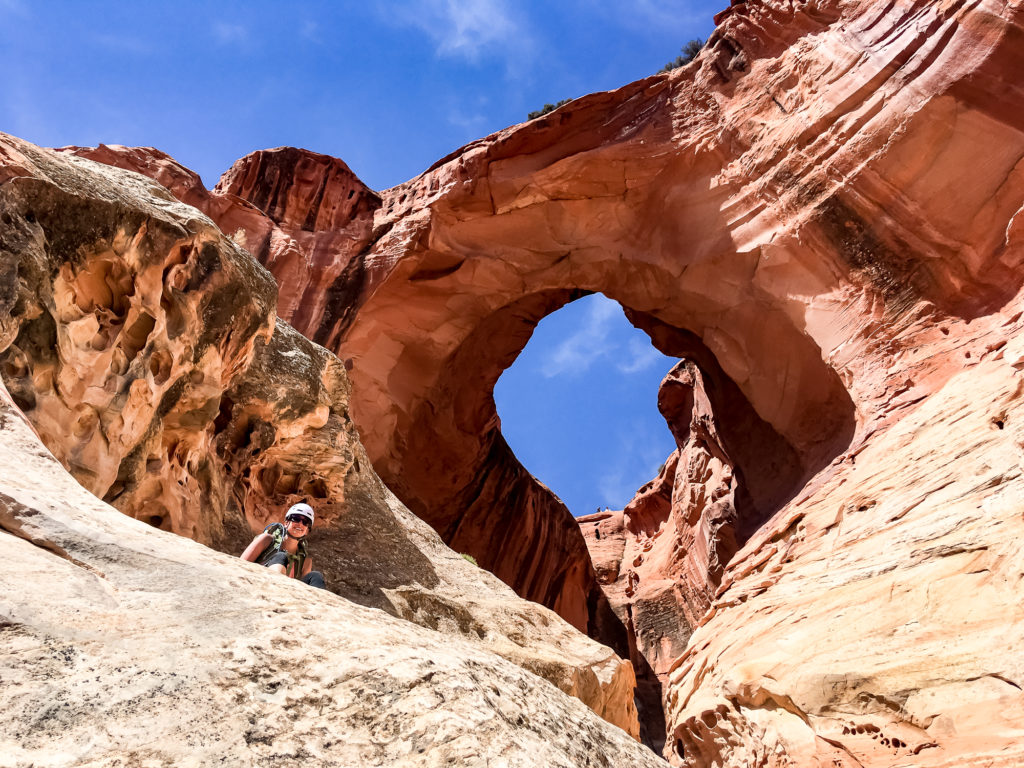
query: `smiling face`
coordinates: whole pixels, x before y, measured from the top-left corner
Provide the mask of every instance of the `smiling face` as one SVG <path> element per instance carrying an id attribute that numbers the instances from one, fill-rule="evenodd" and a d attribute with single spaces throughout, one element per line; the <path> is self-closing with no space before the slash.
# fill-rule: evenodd
<path id="1" fill-rule="evenodd" d="M 285 520 L 285 525 L 288 535 L 297 538 L 301 538 L 308 534 L 310 527 L 309 521 L 305 516 L 297 515 L 291 515 Z"/>

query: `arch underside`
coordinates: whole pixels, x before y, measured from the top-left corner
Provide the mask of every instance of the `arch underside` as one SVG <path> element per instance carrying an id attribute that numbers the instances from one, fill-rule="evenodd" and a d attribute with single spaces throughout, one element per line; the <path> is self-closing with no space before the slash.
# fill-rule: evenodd
<path id="1" fill-rule="evenodd" d="M 633 324 L 647 331 L 660 351 L 677 357 L 696 353 L 719 370 L 794 455 L 794 466 L 768 506 L 777 505 L 850 443 L 855 426 L 854 406 L 837 373 L 828 366 L 815 340 L 796 325 L 787 307 L 757 284 L 759 253 L 737 253 L 724 227 L 710 238 L 682 237 L 669 258 L 646 251 L 635 240 L 624 250 L 629 233 L 644 229 L 627 214 L 653 205 L 649 202 L 624 207 L 622 200 L 599 202 L 600 211 L 585 211 L 574 201 L 548 201 L 487 218 L 501 232 L 482 235 L 482 221 L 447 222 L 443 240 L 415 254 L 408 254 L 360 309 L 340 348 L 352 361 L 353 413 L 376 470 L 403 501 L 438 530 L 455 550 L 467 552 L 526 597 L 549 605 L 577 626 L 595 633 L 602 599 L 584 541 L 568 509 L 523 468 L 501 436 L 492 393 L 499 376 L 516 358 L 543 317 L 580 296 L 599 291 L 622 305 Z M 681 214 L 704 218 L 705 206 Z M 608 221 L 620 222 L 620 229 L 608 230 Z M 715 253 L 714 242 L 729 249 Z"/>

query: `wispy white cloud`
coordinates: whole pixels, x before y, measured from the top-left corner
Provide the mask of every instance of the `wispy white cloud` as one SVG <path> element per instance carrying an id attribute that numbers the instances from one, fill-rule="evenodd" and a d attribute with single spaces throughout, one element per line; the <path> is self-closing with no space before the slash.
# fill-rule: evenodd
<path id="1" fill-rule="evenodd" d="M 571 334 L 553 348 L 542 364 L 541 374 L 549 378 L 569 372 L 582 373 L 601 359 L 614 351 L 615 345 L 608 344 L 613 321 L 620 309 L 616 303 L 602 297 L 592 301 L 580 326 Z"/>
<path id="2" fill-rule="evenodd" d="M 488 101 L 484 96 L 469 97 L 465 94 L 446 94 L 445 101 L 447 105 L 445 112 L 448 124 L 458 129 L 458 139 L 468 141 L 478 138 L 488 132 L 490 120 L 487 115 Z"/>
<path id="3" fill-rule="evenodd" d="M 587 299 L 589 305 L 577 328 L 553 347 L 544 358 L 540 368 L 542 375 L 548 378 L 565 374 L 576 374 L 584 372 L 598 364 L 604 365 L 609 372 L 613 370 L 620 374 L 637 374 L 648 370 L 653 366 L 671 361 L 653 347 L 648 338 L 638 330 L 627 338 L 620 327 L 625 323 L 621 316 L 621 309 L 617 303 L 601 295 L 597 295 Z"/>
<path id="4" fill-rule="evenodd" d="M 627 345 L 627 355 L 616 364 L 617 369 L 624 374 L 632 374 L 644 371 L 666 359 L 648 340 L 635 337 L 630 339 Z"/>
<path id="5" fill-rule="evenodd" d="M 520 8 L 508 0 L 407 0 L 403 3 L 389 5 L 386 19 L 417 28 L 429 36 L 439 56 L 464 58 L 474 62 L 484 56 L 507 57 L 513 53 L 521 53 L 531 47 L 531 37 L 524 18 L 515 12 Z"/>
<path id="6" fill-rule="evenodd" d="M 488 121 L 487 116 L 480 112 L 468 111 L 456 107 L 448 111 L 447 120 L 449 124 L 459 129 L 470 139 L 478 137 L 486 128 Z"/>
<path id="7" fill-rule="evenodd" d="M 615 471 L 602 473 L 598 486 L 600 496 L 604 503 L 597 507 L 597 511 L 604 507 L 615 509 L 622 509 L 632 497 L 640 486 L 625 477 L 625 467 L 620 467 Z"/>
<path id="8" fill-rule="evenodd" d="M 235 45 L 242 44 L 248 41 L 249 37 L 249 31 L 247 27 L 241 24 L 226 22 L 216 22 L 211 26 L 211 31 L 215 40 L 222 45 Z"/>

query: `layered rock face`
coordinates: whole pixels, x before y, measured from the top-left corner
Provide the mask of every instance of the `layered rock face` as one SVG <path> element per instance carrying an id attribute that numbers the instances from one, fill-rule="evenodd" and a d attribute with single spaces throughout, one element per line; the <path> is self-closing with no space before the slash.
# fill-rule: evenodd
<path id="1" fill-rule="evenodd" d="M 90 673 L 105 675 L 107 661 L 152 670 L 173 665 L 211 664 L 227 634 L 254 648 L 276 640 L 272 631 L 236 618 L 255 610 L 298 626 L 303 647 L 331 667 L 345 651 L 332 626 L 308 624 L 321 609 L 341 622 L 366 623 L 365 647 L 408 655 L 429 666 L 432 631 L 452 639 L 453 654 L 477 654 L 487 666 L 508 661 L 547 680 L 634 736 L 638 731 L 630 666 L 540 606 L 519 599 L 502 583 L 445 547 L 433 531 L 406 510 L 375 476 L 347 412 L 349 384 L 342 362 L 275 318 L 273 278 L 207 218 L 143 176 L 52 153 L 0 134 L 0 371 L 11 400 L 0 417 L 4 429 L 3 534 L 24 556 L 11 574 L 44 573 L 58 554 L 70 567 L 46 579 L 47 601 L 34 611 L 37 588 L 6 588 L 25 595 L 25 602 L 4 601 L 5 648 L 29 667 L 15 688 L 5 688 L 5 711 L 15 711 L 3 737 L 20 764 L 69 764 L 23 736 L 40 713 L 29 693 L 45 679 L 47 647 L 79 648 Z M 337 596 L 304 590 L 275 608 L 284 579 L 235 579 L 247 566 L 187 541 L 151 530 L 158 527 L 237 554 L 261 527 L 298 499 L 309 499 L 318 510 L 313 558 L 339 596 L 375 610 L 360 610 Z M 109 751 L 145 755 L 138 717 L 170 719 L 159 753 L 172 762 L 193 758 L 195 745 L 174 713 L 196 696 L 157 695 L 167 677 L 146 672 L 133 690 L 156 709 L 133 708 Z M 68 750 L 83 763 L 105 759 L 88 734 L 122 699 L 106 700 L 103 685 L 84 692 L 54 683 L 54 697 L 78 696 Z M 355 753 L 327 749 L 368 722 L 358 710 L 339 715 L 313 755 L 324 765 L 353 765 Z M 166 649 L 113 652 L 134 632 L 175 633 L 177 627 L 202 626 L 202 641 Z M 366 761 L 387 764 L 400 755 L 425 764 L 456 753 L 405 740 L 382 752 L 368 747 Z M 205 753 L 246 765 L 280 752 L 281 746 L 262 752 L 248 743 Z M 442 686 L 421 680 L 408 686 L 444 702 L 451 686 L 485 679 L 456 672 Z M 96 607 L 77 629 L 53 633 L 80 599 Z M 289 641 L 267 659 L 270 676 L 292 674 L 284 658 L 295 653 Z M 535 716 L 511 703 L 500 710 L 514 732 Z M 80 484 L 124 513 L 124 518 L 80 491 L 39 442 L 39 438 Z M 553 758 L 570 766 L 591 748 L 556 749 Z M 203 617 L 214 605 L 235 605 L 211 624 Z M 616 730 L 575 715 L 581 727 Z M 239 681 L 217 678 L 226 697 Z M 344 697 L 317 706 L 346 707 Z M 466 753 L 488 754 L 492 747 L 477 746 Z M 397 705 L 416 712 L 412 697 Z M 184 686 L 203 684 L 204 672 Z M 24 413 L 38 438 L 21 422 Z"/>
<path id="2" fill-rule="evenodd" d="M 731 5 L 698 60 L 684 69 L 578 100 L 542 118 L 472 143 L 413 180 L 382 194 L 366 249 L 347 263 L 351 282 L 323 280 L 325 315 L 314 334 L 352 363 L 352 412 L 374 466 L 409 506 L 527 595 L 543 597 L 578 624 L 613 634 L 614 621 L 593 611 L 596 580 L 633 568 L 633 600 L 662 604 L 673 618 L 664 642 L 639 640 L 636 651 L 665 682 L 668 759 L 686 766 L 1012 766 L 1024 761 L 1019 570 L 1024 461 L 1021 319 L 1024 312 L 1024 95 L 1014 77 L 1024 64 L 1024 6 L 1013 0 L 950 1 L 752 0 Z M 602 539 L 610 558 L 592 571 L 582 535 L 562 507 L 520 468 L 501 439 L 490 390 L 543 315 L 592 290 L 608 294 L 666 351 L 691 333 L 714 360 L 693 354 L 664 389 L 664 404 L 679 444 L 678 455 Z M 755 414 L 773 451 L 744 450 L 738 414 Z M 763 486 L 776 455 L 784 482 Z"/>
<path id="3" fill-rule="evenodd" d="M 686 648 L 690 635 L 708 610 L 726 567 L 741 546 L 799 486 L 800 470 L 797 454 L 752 408 L 705 347 L 694 336 L 658 328 L 652 331 L 665 349 L 684 359 L 663 379 L 657 403 L 676 440 L 677 448 L 667 459 L 658 477 L 642 488 L 624 511 L 607 511 L 578 518 L 602 587 L 630 637 L 629 654 L 638 675 L 638 702 L 653 744 L 663 746 L 662 693 L 673 665 Z"/>

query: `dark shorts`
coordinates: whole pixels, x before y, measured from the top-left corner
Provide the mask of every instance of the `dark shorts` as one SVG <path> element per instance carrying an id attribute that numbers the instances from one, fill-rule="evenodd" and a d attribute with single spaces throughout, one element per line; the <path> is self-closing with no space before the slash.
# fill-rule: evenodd
<path id="1" fill-rule="evenodd" d="M 325 582 L 322 573 L 318 571 L 312 571 L 299 579 L 303 582 L 316 588 L 325 589 Z M 287 570 L 288 566 L 288 555 L 284 552 L 278 552 L 263 563 L 264 567 L 268 567 L 274 565 L 279 565 L 283 567 Z"/>
<path id="2" fill-rule="evenodd" d="M 266 567 L 274 565 L 279 565 L 285 567 L 287 570 L 288 564 L 288 554 L 280 550 L 262 564 Z"/>

